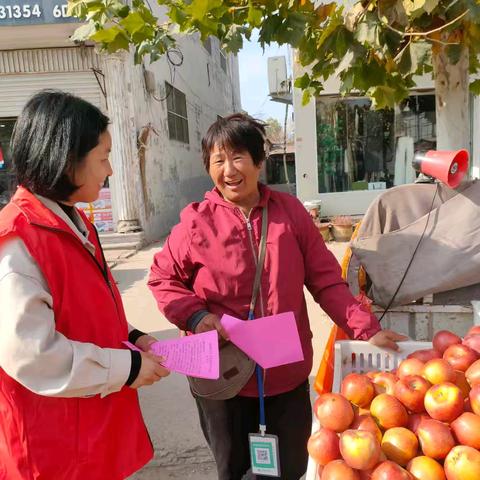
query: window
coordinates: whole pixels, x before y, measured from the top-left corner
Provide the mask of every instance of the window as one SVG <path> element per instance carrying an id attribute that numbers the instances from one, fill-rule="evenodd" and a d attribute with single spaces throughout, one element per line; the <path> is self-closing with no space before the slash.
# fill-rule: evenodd
<path id="1" fill-rule="evenodd" d="M 186 99 L 185 94 L 168 83 L 166 81 L 167 105 L 169 138 L 188 144 L 189 142 L 188 120 L 187 116 Z"/>
<path id="2" fill-rule="evenodd" d="M 15 123 L 15 119 L 11 118 L 7 119 L 0 119 L 0 209 L 7 204 L 14 192 L 14 175 L 10 172 L 11 166 L 11 162 L 9 148 L 10 139 L 13 131 L 13 127 Z"/>
<path id="3" fill-rule="evenodd" d="M 371 110 L 371 100 L 361 97 L 344 99 L 323 97 L 317 98 L 317 157 L 319 189 L 320 193 L 381 189 L 415 181 L 416 174 L 411 165 L 415 151 L 434 149 L 436 145 L 435 110 L 435 95 L 410 96 L 397 110 Z"/>
<path id="4" fill-rule="evenodd" d="M 227 60 L 225 51 L 220 48 L 219 50 L 220 62 L 221 67 L 224 72 L 227 73 Z"/>
<path id="5" fill-rule="evenodd" d="M 212 51 L 212 44 L 211 37 L 207 37 L 207 38 L 203 43 L 204 48 L 205 48 L 210 55 L 211 55 Z"/>

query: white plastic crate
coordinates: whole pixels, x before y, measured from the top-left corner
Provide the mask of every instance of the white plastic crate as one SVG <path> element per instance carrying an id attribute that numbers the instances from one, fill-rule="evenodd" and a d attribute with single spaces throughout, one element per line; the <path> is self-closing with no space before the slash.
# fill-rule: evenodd
<path id="1" fill-rule="evenodd" d="M 407 341 L 398 343 L 400 350 L 396 351 L 376 347 L 365 341 L 343 340 L 335 342 L 334 363 L 334 376 L 332 390 L 334 392 L 339 392 L 343 378 L 350 373 L 365 373 L 369 371 L 389 371 L 398 367 L 399 363 L 411 353 L 417 350 L 433 348 L 431 342 Z M 308 467 L 304 480 L 319 480 L 317 464 L 309 456 Z M 314 414 L 312 426 L 312 433 L 316 432 L 320 427 L 316 417 Z"/>

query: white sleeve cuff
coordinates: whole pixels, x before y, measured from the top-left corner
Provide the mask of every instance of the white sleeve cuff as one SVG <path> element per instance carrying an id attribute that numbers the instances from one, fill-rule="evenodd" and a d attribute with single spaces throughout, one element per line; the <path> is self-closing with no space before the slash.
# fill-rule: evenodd
<path id="1" fill-rule="evenodd" d="M 131 366 L 131 354 L 129 350 L 123 349 L 104 349 L 109 351 L 110 357 L 109 372 L 107 382 L 105 388 L 101 393 L 102 398 L 111 393 L 113 393 L 121 390 L 127 381 L 130 374 Z"/>

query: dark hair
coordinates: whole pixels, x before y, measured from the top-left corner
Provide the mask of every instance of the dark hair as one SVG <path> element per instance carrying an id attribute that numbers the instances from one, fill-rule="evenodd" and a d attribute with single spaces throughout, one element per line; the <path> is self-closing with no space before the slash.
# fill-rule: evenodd
<path id="1" fill-rule="evenodd" d="M 220 118 L 210 126 L 206 134 L 202 140 L 202 155 L 205 168 L 209 172 L 210 160 L 210 154 L 215 145 L 218 144 L 224 148 L 228 147 L 240 151 L 248 151 L 253 159 L 253 163 L 258 166 L 264 161 L 266 156 L 265 147 L 266 132 L 264 123 L 245 114 L 241 113 L 236 113 L 224 118 Z"/>
<path id="2" fill-rule="evenodd" d="M 67 200 L 78 187 L 70 179 L 75 170 L 89 152 L 98 145 L 100 134 L 106 131 L 109 120 L 98 108 L 86 101 L 68 93 L 52 90 L 43 90 L 32 97 L 26 104 L 16 122 L 11 141 L 11 150 L 13 169 L 18 183 L 34 193 L 39 194 L 56 201 Z"/>

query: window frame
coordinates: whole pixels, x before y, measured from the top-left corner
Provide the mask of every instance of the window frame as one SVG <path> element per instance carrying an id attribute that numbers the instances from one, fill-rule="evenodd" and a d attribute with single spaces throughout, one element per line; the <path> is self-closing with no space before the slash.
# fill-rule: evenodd
<path id="1" fill-rule="evenodd" d="M 220 64 L 221 68 L 224 72 L 226 74 L 228 73 L 227 60 L 227 53 L 221 48 L 219 48 L 219 52 Z"/>
<path id="2" fill-rule="evenodd" d="M 181 142 L 182 143 L 189 144 L 188 113 L 186 99 L 186 95 L 181 91 L 166 81 L 165 85 L 167 96 L 167 120 L 169 135 L 169 139 Z"/>

